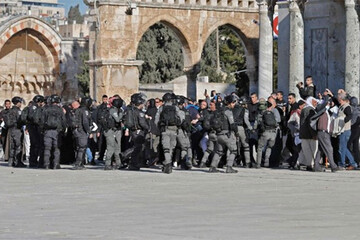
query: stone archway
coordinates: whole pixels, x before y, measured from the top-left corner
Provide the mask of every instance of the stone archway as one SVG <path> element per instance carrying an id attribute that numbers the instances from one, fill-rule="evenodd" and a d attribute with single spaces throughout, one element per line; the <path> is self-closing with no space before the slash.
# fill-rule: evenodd
<path id="1" fill-rule="evenodd" d="M 240 40 L 244 49 L 245 53 L 246 63 L 246 74 L 249 79 L 249 92 L 256 92 L 257 87 L 256 85 L 257 67 L 257 63 L 256 54 L 254 48 L 254 39 L 248 38 L 250 37 L 243 33 L 245 29 L 246 32 L 246 28 L 251 27 L 244 24 L 240 22 L 239 23 L 228 21 L 219 21 L 218 23 L 213 25 L 206 33 L 203 40 L 203 48 L 207 40 L 214 31 L 219 28 L 223 26 L 229 27 L 237 36 Z"/>
<path id="2" fill-rule="evenodd" d="M 0 77 L 0 84 L 6 76 L 11 76 L 10 85 L 13 91 L 1 91 L 0 101 L 17 95 L 21 96 L 28 102 L 36 94 L 47 94 L 58 93 L 62 89 L 53 88 L 46 90 L 37 84 L 37 79 L 47 78 L 53 83 L 57 82 L 60 68 L 59 63 L 61 38 L 56 31 L 43 21 L 33 17 L 21 17 L 12 20 L 0 28 Z"/>
<path id="3" fill-rule="evenodd" d="M 244 36 L 243 40 L 249 53 L 248 61 L 253 63 L 252 70 L 256 68 L 257 64 L 255 51 L 259 36 L 258 28 L 255 22 L 259 19 L 258 6 L 254 0 L 234 1 L 218 1 L 214 0 L 208 1 L 151 1 L 135 1 L 134 8 L 130 10 L 127 2 L 113 1 L 103 1 L 97 2 L 96 11 L 92 11 L 94 19 L 93 36 L 89 43 L 90 49 L 95 49 L 94 54 L 89 62 L 90 68 L 91 95 L 99 100 L 104 93 L 110 95 L 118 93 L 128 100 L 131 94 L 138 91 L 139 83 L 139 73 L 138 68 L 143 62 L 136 58 L 137 45 L 143 35 L 149 27 L 158 22 L 164 23 L 176 32 L 183 46 L 184 62 L 184 68 L 187 80 L 186 85 L 188 97 L 196 97 L 196 82 L 202 50 L 207 38 L 214 29 L 225 24 L 230 24 L 241 30 Z M 255 77 L 252 77 L 252 85 L 256 88 Z M 90 8 L 95 9 L 94 2 L 89 2 Z"/>

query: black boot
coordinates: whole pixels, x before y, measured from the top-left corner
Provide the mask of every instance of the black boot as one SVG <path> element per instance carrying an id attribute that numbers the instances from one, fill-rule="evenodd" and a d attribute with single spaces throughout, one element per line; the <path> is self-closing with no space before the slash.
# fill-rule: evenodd
<path id="1" fill-rule="evenodd" d="M 163 172 L 167 174 L 173 173 L 172 172 L 172 163 L 168 163 L 170 164 L 166 164 L 163 169 Z"/>
<path id="2" fill-rule="evenodd" d="M 61 169 L 61 168 L 60 164 L 55 164 L 53 169 L 56 170 Z"/>
<path id="3" fill-rule="evenodd" d="M 217 167 L 210 167 L 209 169 L 209 173 L 215 173 L 220 172 L 215 168 Z"/>
<path id="4" fill-rule="evenodd" d="M 226 173 L 237 173 L 238 171 L 234 169 L 230 166 L 227 166 L 226 171 Z"/>
<path id="5" fill-rule="evenodd" d="M 199 166 L 199 168 L 205 168 L 206 166 L 207 165 L 203 162 L 201 162 Z"/>
<path id="6" fill-rule="evenodd" d="M 15 167 L 20 168 L 25 168 L 28 166 L 26 165 L 21 161 L 18 161 L 18 162 Z"/>
<path id="7" fill-rule="evenodd" d="M 112 166 L 110 165 L 106 165 L 104 168 L 104 170 L 112 170 Z"/>
<path id="8" fill-rule="evenodd" d="M 186 168 L 184 169 L 189 170 L 192 168 L 192 163 L 190 159 L 186 157 L 185 160 L 185 164 Z"/>

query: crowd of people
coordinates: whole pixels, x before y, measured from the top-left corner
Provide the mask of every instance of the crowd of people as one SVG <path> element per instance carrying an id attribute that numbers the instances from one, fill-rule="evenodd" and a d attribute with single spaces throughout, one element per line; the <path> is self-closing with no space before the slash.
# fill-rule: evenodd
<path id="1" fill-rule="evenodd" d="M 60 97 L 56 95 L 45 97 L 37 94 L 30 103 L 22 109 L 23 100 L 20 96 L 5 101 L 4 108 L 0 113 L 0 136 L 3 152 L 3 158 L 10 167 L 22 167 L 51 169 L 61 169 L 60 164 L 73 164 L 75 170 L 86 169 L 85 164 L 104 166 L 105 170 L 127 169 L 136 171 L 144 167 L 161 166 L 164 173 L 170 174 L 174 167 L 189 170 L 194 167 L 208 168 L 211 173 L 224 169 L 225 173 L 237 173 L 236 167 L 253 168 L 276 168 L 281 166 L 292 169 L 322 172 L 329 168 L 333 172 L 341 170 L 353 170 L 357 168 L 359 161 L 360 112 L 357 98 L 349 96 L 342 88 L 334 95 L 328 88 L 322 93 L 317 93 L 311 77 L 307 77 L 304 84 L 298 83 L 299 94 L 289 93 L 286 100 L 282 91 L 274 92 L 267 99 L 259 98 L 255 92 L 248 97 L 238 97 L 235 93 L 225 96 L 214 91 L 209 96 L 205 90 L 204 99 L 198 101 L 171 93 L 167 93 L 161 98 L 147 100 L 144 94 L 138 93 L 131 95 L 131 101 L 127 106 L 119 94 L 109 97 L 104 95 L 100 104 L 88 97 L 84 97 L 67 104 L 63 103 Z"/>

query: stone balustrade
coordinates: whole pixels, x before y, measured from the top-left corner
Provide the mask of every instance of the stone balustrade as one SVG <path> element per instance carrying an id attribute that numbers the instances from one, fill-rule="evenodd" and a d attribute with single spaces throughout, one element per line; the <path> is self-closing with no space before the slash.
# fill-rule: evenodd
<path id="1" fill-rule="evenodd" d="M 174 7 L 204 7 L 204 8 L 208 7 L 231 8 L 240 8 L 244 10 L 247 9 L 252 9 L 250 10 L 258 9 L 258 5 L 256 0 L 129 0 L 131 1 L 123 0 L 91 0 L 93 1 L 88 1 L 89 5 L 93 5 L 96 2 L 101 5 L 102 4 L 108 4 L 121 5 L 134 3 L 140 6 L 144 4 L 145 5 L 156 5 L 160 7 L 163 6 L 169 6 L 170 5 Z"/>

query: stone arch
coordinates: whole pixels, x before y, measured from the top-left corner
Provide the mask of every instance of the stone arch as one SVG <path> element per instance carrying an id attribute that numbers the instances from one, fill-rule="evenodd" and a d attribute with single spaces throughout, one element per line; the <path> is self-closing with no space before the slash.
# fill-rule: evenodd
<path id="1" fill-rule="evenodd" d="M 213 32 L 218 28 L 222 26 L 228 26 L 238 35 L 240 39 L 243 44 L 245 50 L 247 61 L 249 56 L 250 57 L 255 57 L 255 54 L 253 44 L 250 38 L 246 35 L 242 29 L 244 29 L 248 27 L 240 23 L 236 23 L 224 21 L 221 21 L 216 24 L 213 24 L 203 36 L 203 44 L 201 48 L 202 50 L 204 46 L 206 42 L 206 41 Z"/>
<path id="2" fill-rule="evenodd" d="M 242 22 L 228 21 L 219 21 L 215 24 L 212 24 L 208 29 L 203 35 L 201 50 L 203 48 L 207 40 L 214 31 L 218 28 L 222 26 L 227 26 L 231 28 L 236 34 L 240 39 L 244 47 L 246 59 L 246 65 L 247 71 L 246 73 L 249 79 L 250 88 L 249 93 L 254 91 L 256 88 L 256 81 L 258 61 L 256 56 L 255 47 L 258 43 L 258 40 L 256 36 L 253 36 L 254 32 L 251 28 L 253 27 L 253 23 L 249 22 L 248 24 Z M 197 56 L 200 60 L 202 51 L 200 51 L 200 55 Z M 255 32 L 259 30 L 257 28 Z"/>
<path id="3" fill-rule="evenodd" d="M 0 28 L 0 64 L 7 67 L 0 68 L 0 76 L 7 76 L 11 75 L 9 85 L 11 96 L 21 93 L 26 100 L 30 99 L 33 94 L 43 94 L 41 81 L 38 85 L 38 79 L 34 77 L 35 75 L 42 76 L 48 75 L 50 79 L 57 79 L 60 71 L 60 56 L 61 52 L 60 47 L 62 39 L 58 32 L 47 23 L 35 17 L 29 16 L 24 16 L 15 18 L 4 24 Z M 19 57 L 14 61 L 8 61 L 15 56 Z"/>
<path id="4" fill-rule="evenodd" d="M 30 29 L 38 33 L 39 40 L 45 43 L 45 44 L 51 52 L 54 60 L 54 64 L 56 67 L 56 71 L 59 72 L 59 63 L 60 51 L 61 37 L 59 33 L 55 30 L 47 23 L 38 18 L 31 16 L 23 16 L 25 17 L 16 18 L 10 21 L 0 28 L 0 51 L 8 40 L 16 34 L 27 29 Z"/>
<path id="5" fill-rule="evenodd" d="M 152 26 L 157 23 L 161 23 L 170 28 L 176 35 L 179 39 L 182 45 L 182 49 L 184 61 L 184 68 L 191 67 L 193 64 L 195 60 L 193 57 L 193 52 L 194 54 L 196 48 L 190 44 L 189 37 L 187 34 L 190 30 L 185 27 L 185 25 L 180 22 L 175 18 L 171 16 L 167 15 L 160 15 L 156 17 L 155 17 L 149 21 L 140 28 L 138 33 L 137 36 L 138 36 L 135 42 L 135 56 L 138 48 L 138 45 L 146 31 Z"/>

